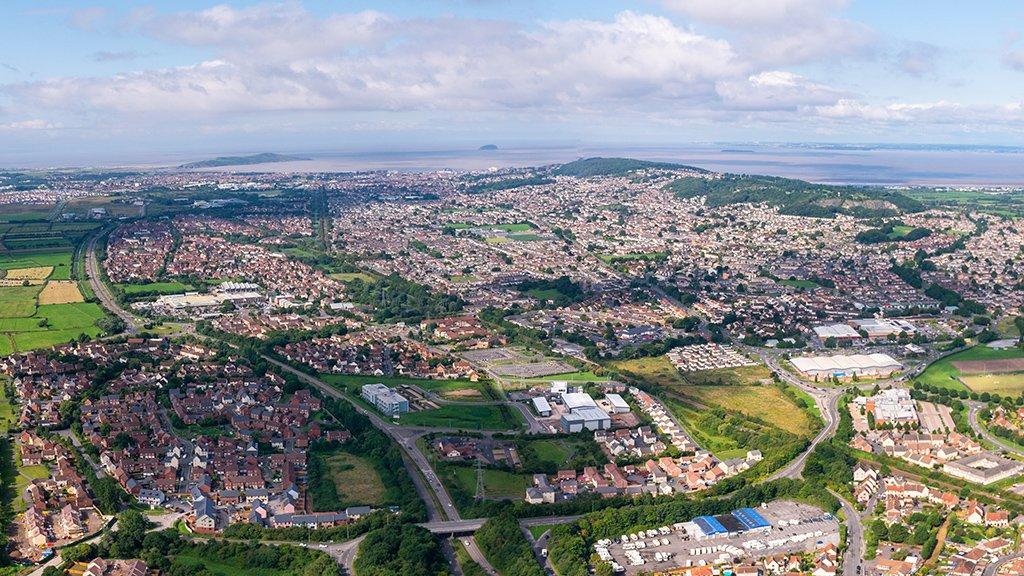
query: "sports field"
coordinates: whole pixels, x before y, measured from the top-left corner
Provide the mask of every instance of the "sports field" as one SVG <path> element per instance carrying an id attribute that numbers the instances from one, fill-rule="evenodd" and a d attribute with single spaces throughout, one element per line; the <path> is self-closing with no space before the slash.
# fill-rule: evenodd
<path id="1" fill-rule="evenodd" d="M 956 390 L 969 389 L 973 391 L 1015 395 L 1024 390 L 1024 374 L 1019 373 L 1024 367 L 1020 359 L 1024 359 L 1024 350 L 1015 347 L 1001 350 L 991 348 L 985 345 L 979 345 L 943 358 L 930 365 L 916 380 L 925 384 Z"/>

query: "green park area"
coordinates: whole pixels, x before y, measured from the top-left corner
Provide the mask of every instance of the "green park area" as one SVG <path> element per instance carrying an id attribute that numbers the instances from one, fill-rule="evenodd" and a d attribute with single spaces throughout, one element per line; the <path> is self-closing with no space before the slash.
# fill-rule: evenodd
<path id="1" fill-rule="evenodd" d="M 985 392 L 1016 396 L 1024 390 L 1024 359 L 1024 351 L 1017 347 L 997 349 L 981 344 L 968 349 L 942 358 L 931 364 L 916 380 L 927 385 L 956 390 L 968 390 L 981 393 Z"/>
<path id="2" fill-rule="evenodd" d="M 533 484 L 531 474 L 515 473 L 503 470 L 486 468 L 481 470 L 484 486 L 485 498 L 492 499 L 521 499 L 525 494 L 526 489 Z M 477 478 L 477 471 L 474 466 L 464 465 L 442 465 L 438 471 L 439 478 L 448 486 L 455 488 L 455 492 L 472 498 L 476 494 Z"/>
<path id="3" fill-rule="evenodd" d="M 401 425 L 449 428 L 456 428 L 470 430 L 509 430 L 521 428 L 523 421 L 522 415 L 518 411 L 503 404 L 498 405 L 486 404 L 481 405 L 461 404 L 445 404 L 438 408 L 411 412 L 400 416 Z"/>
<path id="4" fill-rule="evenodd" d="M 141 284 L 120 284 L 114 285 L 127 296 L 150 295 L 179 294 L 188 291 L 195 290 L 194 286 L 175 281 L 168 281 L 164 282 L 156 282 Z"/>

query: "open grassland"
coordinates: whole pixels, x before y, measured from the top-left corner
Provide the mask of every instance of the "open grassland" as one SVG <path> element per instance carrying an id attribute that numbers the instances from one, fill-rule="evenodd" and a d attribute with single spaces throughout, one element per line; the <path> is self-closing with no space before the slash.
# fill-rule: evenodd
<path id="1" fill-rule="evenodd" d="M 954 363 L 960 362 L 991 361 L 1024 358 L 1024 352 L 1018 348 L 1012 348 L 1004 350 L 996 350 L 984 345 L 978 345 L 969 349 L 940 359 L 929 366 L 922 374 L 917 377 L 917 381 L 930 385 L 956 390 L 963 390 L 968 388 L 960 381 L 964 376 Z M 1001 389 L 1000 394 L 1008 394 L 1015 395 L 1024 390 L 1024 378 L 978 379 L 986 374 L 973 374 L 968 377 L 980 386 L 995 386 Z M 994 389 L 975 389 L 972 385 L 970 389 L 979 392 L 994 392 Z"/>
<path id="2" fill-rule="evenodd" d="M 754 366 L 687 372 L 682 374 L 683 379 L 690 385 L 710 385 L 714 386 L 759 384 L 763 381 L 771 380 L 771 372 L 766 366 L 758 364 Z"/>
<path id="3" fill-rule="evenodd" d="M 31 317 L 36 311 L 37 301 L 37 297 L 42 288 L 41 286 L 28 286 L 24 287 L 0 287 L 0 318 L 20 318 Z"/>
<path id="4" fill-rule="evenodd" d="M 522 424 L 522 415 L 516 410 L 504 405 L 444 405 L 436 409 L 417 411 L 401 415 L 400 420 L 402 425 L 450 428 L 458 428 L 470 430 L 509 430 L 519 428 Z"/>
<path id="5" fill-rule="evenodd" d="M 811 436 L 816 425 L 806 410 L 799 407 L 779 389 L 772 385 L 754 385 L 752 386 L 694 386 L 686 388 L 683 393 L 701 404 L 714 405 L 760 419 L 772 425 L 799 436 Z"/>
<path id="6" fill-rule="evenodd" d="M 680 373 L 668 360 L 664 355 L 654 357 L 647 357 L 630 360 L 610 362 L 610 367 L 628 376 L 653 384 L 670 388 L 690 385 Z"/>
<path id="7" fill-rule="evenodd" d="M 385 486 L 379 475 L 370 461 L 342 451 L 338 451 L 324 458 L 328 476 L 333 483 L 341 500 L 348 505 L 365 505 L 378 506 L 385 502 Z"/>
<path id="8" fill-rule="evenodd" d="M 528 474 L 518 474 L 502 470 L 490 469 L 482 469 L 485 498 L 499 499 L 503 498 L 520 499 L 525 496 L 525 491 L 532 483 L 532 477 Z M 475 495 L 477 483 L 476 467 L 452 465 L 442 467 L 439 475 L 447 485 L 455 484 L 459 490 L 466 494 Z"/>
<path id="9" fill-rule="evenodd" d="M 377 277 L 368 273 L 362 272 L 340 272 L 336 273 L 327 274 L 331 278 L 343 282 L 350 282 L 356 280 L 360 280 L 365 283 L 371 283 L 376 281 Z"/>
<path id="10" fill-rule="evenodd" d="M 75 303 L 85 301 L 79 289 L 77 282 L 69 280 L 53 280 L 46 283 L 38 297 L 38 303 L 41 305 Z"/>
<path id="11" fill-rule="evenodd" d="M 195 289 L 193 286 L 174 281 L 158 282 L 144 284 L 116 284 L 115 286 L 119 289 L 126 295 L 130 296 L 140 294 L 178 294 Z"/>

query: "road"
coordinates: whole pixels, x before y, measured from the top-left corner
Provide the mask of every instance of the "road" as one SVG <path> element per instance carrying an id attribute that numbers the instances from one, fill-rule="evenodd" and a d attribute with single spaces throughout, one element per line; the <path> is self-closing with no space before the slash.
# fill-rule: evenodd
<path id="1" fill-rule="evenodd" d="M 819 443 L 833 436 L 840 422 L 838 402 L 843 390 L 836 388 L 820 388 L 807 384 L 779 365 L 777 359 L 762 352 L 758 354 L 769 369 L 778 375 L 781 380 L 800 389 L 808 394 L 813 398 L 824 421 L 825 425 L 813 439 L 806 449 L 795 459 L 769 477 L 768 481 L 783 478 L 802 479 L 802 471 L 806 460 Z"/>
<path id="2" fill-rule="evenodd" d="M 981 576 L 994 576 L 1002 566 L 1016 559 L 1024 558 L 1024 552 L 1018 552 L 1013 554 L 1002 557 L 991 563 L 986 566 Z"/>
<path id="3" fill-rule="evenodd" d="M 843 560 L 843 576 L 861 576 L 866 573 L 863 567 L 863 560 L 865 551 L 864 542 L 864 532 L 862 520 L 857 510 L 840 495 L 830 490 L 833 495 L 840 501 L 847 525 L 847 545 Z"/>
<path id="4" fill-rule="evenodd" d="M 964 401 L 969 407 L 968 415 L 969 419 L 969 424 L 975 433 L 1002 449 L 1015 454 L 1024 456 L 1024 452 L 991 433 L 989 430 L 980 425 L 979 416 L 980 411 L 986 407 L 985 403 L 970 401 Z"/>
<path id="5" fill-rule="evenodd" d="M 139 323 L 135 316 L 120 306 L 102 279 L 98 258 L 96 254 L 96 243 L 105 232 L 100 232 L 90 238 L 85 256 L 85 263 L 86 273 L 92 290 L 105 308 L 116 315 L 125 323 L 127 333 L 134 334 L 139 331 Z"/>

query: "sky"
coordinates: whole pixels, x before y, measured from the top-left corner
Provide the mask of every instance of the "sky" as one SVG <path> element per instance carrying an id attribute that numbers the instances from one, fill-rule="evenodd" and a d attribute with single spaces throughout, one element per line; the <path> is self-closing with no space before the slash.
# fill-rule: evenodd
<path id="1" fill-rule="evenodd" d="M 509 145 L 607 144 L 626 146 L 719 142 L 799 142 L 1024 145 L 1024 3 L 1000 1 L 894 0 L 543 0 L 475 0 L 216 2 L 185 0 L 148 2 L 5 0 L 0 15 L 0 160 L 34 158 L 54 162 L 183 154 L 440 148 L 494 143 Z"/>

